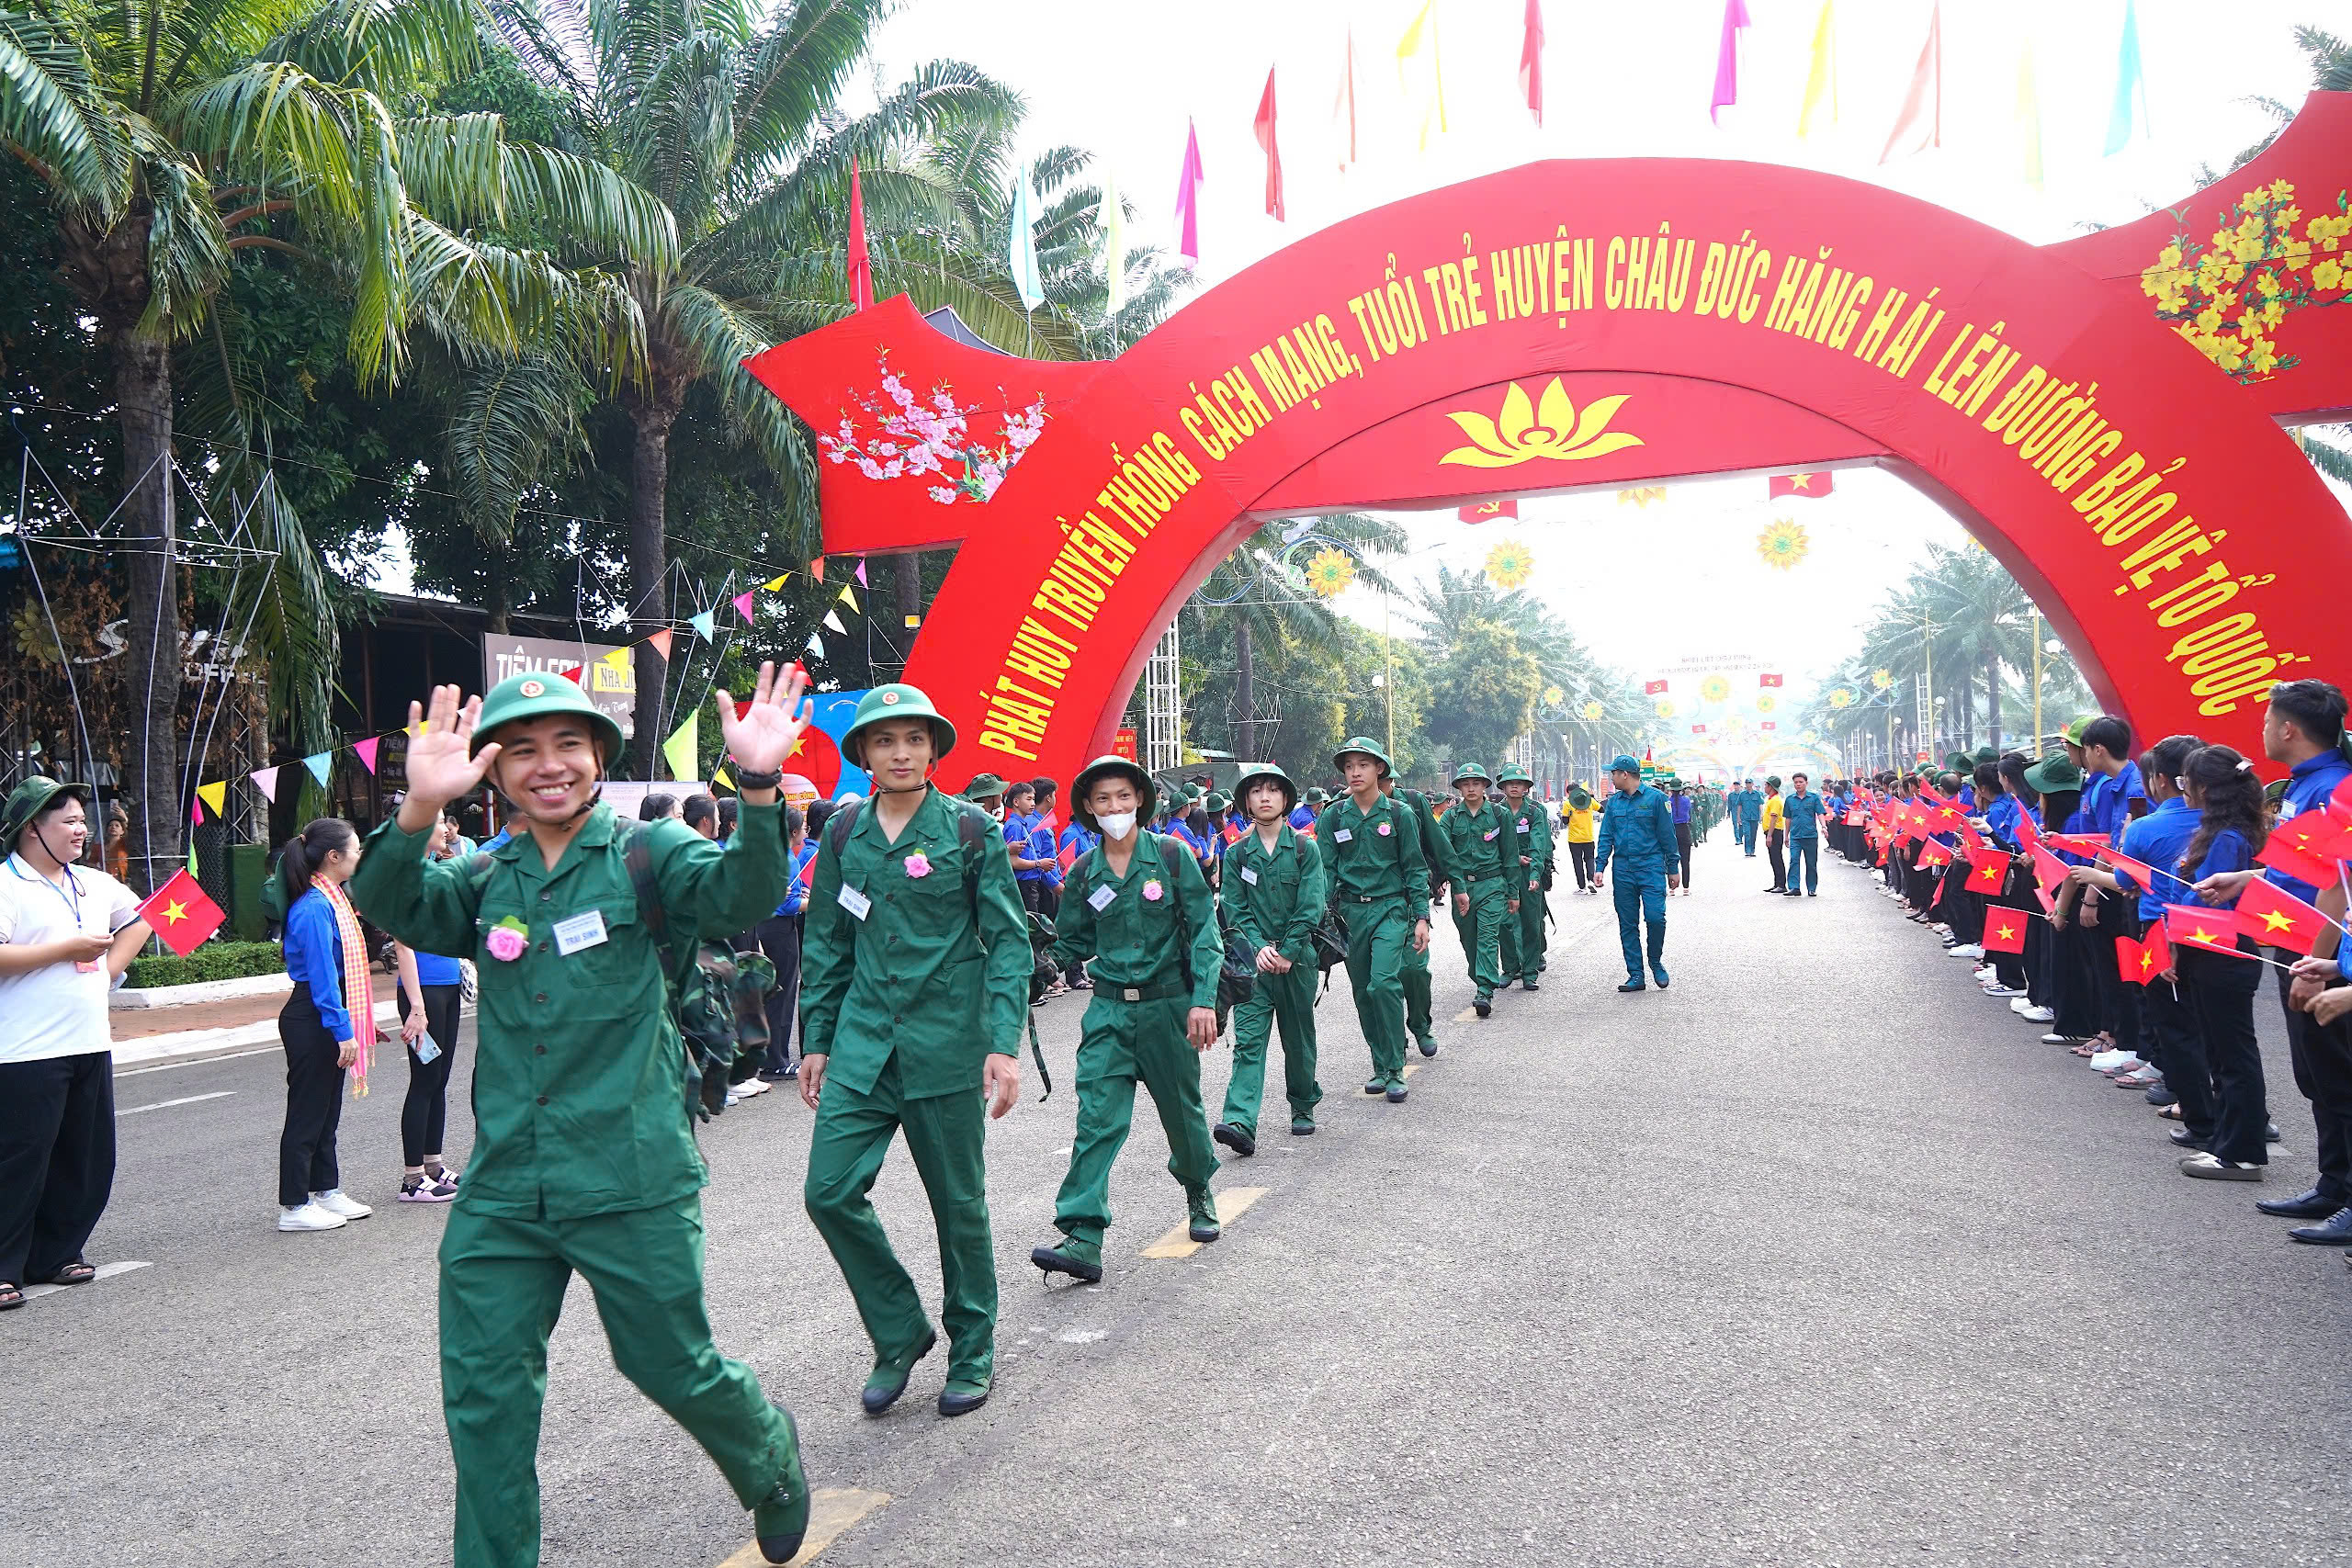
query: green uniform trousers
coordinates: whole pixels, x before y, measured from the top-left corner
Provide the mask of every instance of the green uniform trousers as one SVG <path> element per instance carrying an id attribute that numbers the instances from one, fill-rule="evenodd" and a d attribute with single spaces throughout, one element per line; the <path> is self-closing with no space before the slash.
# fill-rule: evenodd
<path id="1" fill-rule="evenodd" d="M 1507 908 L 1507 888 L 1503 877 L 1481 877 L 1474 881 L 1464 878 L 1457 891 L 1468 895 L 1469 914 L 1456 913 L 1453 919 L 1464 951 L 1466 971 L 1481 999 L 1488 998 L 1501 983 L 1503 935 L 1507 922 L 1516 923 L 1516 917 Z"/>
<path id="2" fill-rule="evenodd" d="M 1189 997 L 1180 996 L 1131 1003 L 1107 993 L 1112 984 L 1098 978 L 1084 1017 L 1077 1060 L 1078 1107 L 1071 1159 L 1057 1201 L 1057 1226 L 1067 1235 L 1099 1245 L 1111 1222 L 1108 1190 L 1111 1169 L 1131 1129 L 1137 1079 L 1149 1090 L 1170 1150 L 1168 1168 L 1191 1199 L 1204 1194 L 1218 1164 L 1210 1138 L 1201 1089 L 1199 1055 L 1185 1035 Z"/>
<path id="3" fill-rule="evenodd" d="M 743 1507 L 751 1508 L 773 1492 L 791 1455 L 795 1438 L 785 1416 L 765 1398 L 752 1370 L 717 1352 L 706 1312 L 703 1279 L 704 1232 L 698 1195 L 664 1205 L 561 1221 L 481 1214 L 459 1201 L 448 1216 L 440 1248 L 440 1339 L 445 1414 L 455 1467 L 455 1562 L 458 1568 L 532 1568 L 540 1559 L 540 1501 L 536 1462 L 546 1383 L 548 1344 L 574 1270 L 589 1282 L 616 1368 L 687 1431 L 716 1461 Z"/>
<path id="4" fill-rule="evenodd" d="M 1547 895 L 1540 889 L 1522 889 L 1520 894 L 1521 908 L 1516 916 L 1506 915 L 1502 935 L 1502 973 L 1507 979 L 1541 974 L 1547 965 L 1548 938 L 1546 930 Z"/>
<path id="5" fill-rule="evenodd" d="M 1413 953 L 1411 936 L 1416 922 L 1412 908 L 1401 899 L 1363 906 L 1343 900 L 1340 907 L 1348 923 L 1349 943 L 1346 964 L 1362 1032 L 1369 1047 L 1374 1076 L 1401 1082 L 1406 1051 L 1406 1014 L 1412 997 L 1413 961 L 1419 959 L 1420 1031 L 1429 1030 L 1429 971 L 1426 953 Z M 1428 1039 L 1427 1032 L 1418 1032 L 1416 1038 Z"/>
<path id="6" fill-rule="evenodd" d="M 1295 964 L 1287 974 L 1258 973 L 1250 998 L 1233 1013 L 1233 1062 L 1222 1120 L 1254 1131 L 1261 1105 L 1270 1034 L 1279 1022 L 1283 1044 L 1286 1096 L 1293 1117 L 1310 1117 L 1322 1094 L 1317 1079 L 1317 1041 L 1313 1011 L 1317 972 L 1312 964 Z"/>
<path id="7" fill-rule="evenodd" d="M 805 1208 L 843 1274 L 879 1359 L 905 1359 L 922 1345 L 931 1327 L 915 1285 L 892 1248 L 869 1196 L 895 1133 L 902 1132 L 932 1209 L 938 1241 L 944 1294 L 943 1318 L 950 1342 L 950 1380 L 990 1381 L 998 1288 L 985 1189 L 985 1100 L 974 1090 L 905 1100 L 896 1055 L 885 1063 L 871 1092 L 860 1094 L 828 1077 L 821 1088 L 804 1185 Z"/>

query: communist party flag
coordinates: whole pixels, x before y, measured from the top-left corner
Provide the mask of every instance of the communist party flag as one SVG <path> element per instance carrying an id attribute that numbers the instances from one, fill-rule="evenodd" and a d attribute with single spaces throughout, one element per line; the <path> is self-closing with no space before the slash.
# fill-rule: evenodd
<path id="1" fill-rule="evenodd" d="M 1968 855 L 1971 872 L 1966 883 L 1970 891 L 1980 893 L 1998 893 L 2005 882 L 2011 859 L 2007 852 L 1996 849 L 1986 848 L 1971 851 Z"/>
<path id="2" fill-rule="evenodd" d="M 2234 910 L 2236 930 L 2262 943 L 2287 949 L 2300 954 L 2309 955 L 2321 931 L 2335 924 L 2315 908 L 2263 878 L 2256 878 L 2245 885 Z"/>
<path id="3" fill-rule="evenodd" d="M 2176 947 L 2188 946 L 2235 956 L 2248 956 L 2235 946 L 2240 931 L 2232 911 L 2169 905 L 2165 908 L 2163 929 L 2166 941 Z"/>
<path id="4" fill-rule="evenodd" d="M 1477 524 L 1506 518 L 1517 519 L 1519 515 L 1516 499 L 1486 502 L 1457 508 L 1457 518 L 1464 523 Z"/>
<path id="5" fill-rule="evenodd" d="M 1662 679 L 1644 683 L 1644 692 L 1645 695 L 1655 695 L 1666 693 L 1668 689 L 1669 682 Z"/>
<path id="6" fill-rule="evenodd" d="M 139 908 L 139 914 L 169 949 L 184 957 L 212 935 L 225 921 L 225 914 L 202 889 L 194 876 L 182 869 Z"/>
<path id="7" fill-rule="evenodd" d="M 1768 499 L 1775 500 L 1792 496 L 1816 497 L 1831 493 L 1833 487 L 1833 475 L 1826 471 L 1815 471 L 1770 476 L 1768 480 Z"/>
<path id="8" fill-rule="evenodd" d="M 1997 908 L 1987 911 L 1981 944 L 1986 953 L 2021 953 L 2024 947 L 2029 916 L 2018 910 Z"/>

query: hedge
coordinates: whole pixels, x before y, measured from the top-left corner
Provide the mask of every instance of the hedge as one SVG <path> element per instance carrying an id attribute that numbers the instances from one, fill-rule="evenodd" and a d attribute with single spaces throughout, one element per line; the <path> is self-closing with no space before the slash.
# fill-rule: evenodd
<path id="1" fill-rule="evenodd" d="M 147 988 L 245 977 L 283 972 L 284 964 L 280 945 L 270 942 L 209 942 L 186 957 L 167 953 L 134 958 L 129 966 L 125 984 L 130 987 Z"/>

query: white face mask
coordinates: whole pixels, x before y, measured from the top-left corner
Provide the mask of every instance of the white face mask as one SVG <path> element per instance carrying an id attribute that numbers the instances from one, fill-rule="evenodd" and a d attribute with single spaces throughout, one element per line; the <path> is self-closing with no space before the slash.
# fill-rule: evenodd
<path id="1" fill-rule="evenodd" d="M 1135 811 L 1098 814 L 1096 820 L 1102 834 L 1107 839 L 1114 841 L 1125 839 L 1134 830 L 1137 819 Z"/>

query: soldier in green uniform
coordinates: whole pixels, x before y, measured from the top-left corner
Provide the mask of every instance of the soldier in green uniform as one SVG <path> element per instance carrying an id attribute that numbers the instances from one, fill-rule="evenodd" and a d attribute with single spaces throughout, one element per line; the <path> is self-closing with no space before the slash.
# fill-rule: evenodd
<path id="1" fill-rule="evenodd" d="M 1313 1112 L 1322 1095 L 1316 1075 L 1315 987 L 1317 975 L 1312 932 L 1327 904 L 1321 858 L 1315 838 L 1295 831 L 1286 819 L 1299 802 L 1296 786 L 1279 767 L 1269 763 L 1242 775 L 1235 789 L 1250 826 L 1225 852 L 1222 901 L 1234 927 L 1255 954 L 1256 976 L 1251 996 L 1233 1012 L 1233 1062 L 1224 1112 L 1212 1136 L 1244 1157 L 1253 1155 L 1270 1033 L 1278 1022 L 1282 1036 L 1292 1134 L 1309 1135 L 1317 1130 Z"/>
<path id="2" fill-rule="evenodd" d="M 1511 819 L 1509 837 L 1515 841 L 1517 919 L 1505 922 L 1503 942 L 1503 971 L 1506 981 L 1515 976 L 1528 992 L 1539 989 L 1538 977 L 1546 965 L 1547 938 L 1546 931 L 1547 898 L 1544 885 L 1554 863 L 1553 815 L 1530 795 L 1533 781 L 1522 768 L 1508 764 L 1498 773 L 1498 781 Z"/>
<path id="3" fill-rule="evenodd" d="M 970 780 L 961 795 L 963 799 L 978 807 L 994 820 L 1001 820 L 1005 796 L 1008 787 L 1006 781 L 995 773 L 983 772 Z"/>
<path id="4" fill-rule="evenodd" d="M 804 1206 L 847 1280 L 876 1358 L 860 1402 L 874 1416 L 891 1407 L 937 1339 L 916 1287 L 893 1249 L 868 1197 L 894 1135 L 902 1132 L 935 1219 L 950 1352 L 939 1413 L 957 1416 L 985 1403 L 991 1387 L 998 1289 L 984 1185 L 985 1114 L 1001 1117 L 1019 1096 L 1019 1035 L 1025 1023 L 1033 954 L 1016 879 L 1000 831 L 985 808 L 932 787 L 929 775 L 956 742 L 955 731 L 919 688 L 893 683 L 866 694 L 841 743 L 843 756 L 873 776 L 872 800 L 828 819 L 816 859 L 803 930 L 801 1097 L 816 1112 L 804 1185 Z"/>
<path id="5" fill-rule="evenodd" d="M 1490 782 L 1485 769 L 1473 761 L 1458 765 L 1453 783 L 1463 798 L 1437 824 L 1452 881 L 1454 922 L 1464 948 L 1468 975 L 1476 989 L 1474 1006 L 1479 1018 L 1490 1017 L 1493 992 L 1501 983 L 1501 946 L 1506 919 L 1515 921 L 1518 909 L 1516 849 L 1510 838 L 1510 815 L 1487 798 Z"/>
<path id="6" fill-rule="evenodd" d="M 1348 972 L 1362 1030 L 1372 1057 L 1373 1074 L 1364 1086 L 1365 1094 L 1384 1094 L 1390 1103 L 1405 1102 L 1405 964 L 1409 953 L 1425 959 L 1429 942 L 1429 872 L 1414 807 L 1382 792 L 1392 770 L 1386 755 L 1370 739 L 1359 736 L 1346 740 L 1333 761 L 1347 782 L 1347 792 L 1326 808 L 1317 824 L 1317 840 L 1329 874 L 1331 901 L 1343 916 L 1349 933 Z M 1434 1055 L 1433 1040 L 1424 1044 L 1424 1054 Z"/>
<path id="7" fill-rule="evenodd" d="M 1439 1047 L 1433 1032 L 1432 984 L 1430 955 L 1426 945 L 1417 950 L 1408 944 L 1405 949 L 1400 977 L 1404 994 L 1407 1032 L 1425 1057 L 1437 1055 Z M 1451 877 L 1443 838 L 1430 796 L 1418 789 L 1399 788 L 1392 774 L 1383 774 L 1382 792 L 1399 800 L 1412 811 L 1419 829 L 1432 905 L 1443 897 Z"/>
<path id="8" fill-rule="evenodd" d="M 1074 865 L 1066 882 L 1052 960 L 1059 969 L 1087 959 L 1093 987 L 1084 1018 L 1077 1062 L 1078 1112 L 1070 1163 L 1057 1202 L 1057 1240 L 1032 1250 L 1032 1260 L 1047 1277 L 1059 1271 L 1091 1283 L 1101 1280 L 1101 1241 L 1111 1222 L 1108 1190 L 1111 1168 L 1131 1129 L 1137 1079 L 1149 1089 L 1170 1150 L 1168 1168 L 1185 1192 L 1192 1239 L 1214 1242 L 1221 1233 L 1210 1179 L 1218 1167 L 1208 1132 L 1200 1084 L 1200 1054 L 1214 1045 L 1218 1031 L 1215 1002 L 1222 953 L 1215 909 L 1198 861 L 1188 846 L 1171 837 L 1137 831 L 1157 793 L 1150 776 L 1133 762 L 1113 756 L 1097 759 L 1078 775 L 1071 791 L 1073 817 L 1102 840 Z"/>
<path id="9" fill-rule="evenodd" d="M 603 768 L 623 745 L 617 727 L 561 676 L 520 674 L 460 706 L 456 686 L 435 688 L 427 712 L 412 704 L 406 796 L 396 817 L 377 829 L 348 891 L 374 924 L 416 950 L 473 956 L 480 967 L 481 1036 L 474 1087 L 476 1145 L 440 1244 L 440 1337 L 444 1404 L 455 1471 L 455 1562 L 458 1568 L 527 1568 L 539 1561 L 538 1444 L 548 1341 L 573 1273 L 588 1280 L 616 1367 L 703 1446 L 753 1517 L 759 1551 L 771 1563 L 791 1559 L 807 1528 L 810 1504 L 791 1416 L 768 1402 L 750 1369 L 717 1352 L 704 1303 L 701 1190 L 707 1177 L 690 1129 L 688 1055 L 670 1010 L 660 928 L 680 944 L 751 929 L 782 902 L 789 875 L 779 770 L 807 723 L 798 669 L 785 682 L 765 665 L 743 716 L 722 691 L 718 707 L 742 800 L 737 831 L 724 851 L 677 821 L 622 825 L 598 798 Z M 424 852 L 444 805 L 477 787 L 487 774 L 522 831 L 488 856 L 428 863 Z M 634 843 L 660 908 L 643 908 L 629 864 Z"/>

